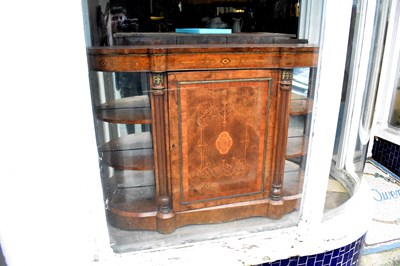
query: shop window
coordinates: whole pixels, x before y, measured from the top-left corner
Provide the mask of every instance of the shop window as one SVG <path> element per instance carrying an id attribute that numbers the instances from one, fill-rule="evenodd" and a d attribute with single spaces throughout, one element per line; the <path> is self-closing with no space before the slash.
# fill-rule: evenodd
<path id="1" fill-rule="evenodd" d="M 151 1 L 145 5 L 130 1 L 88 1 L 91 43 L 87 49 L 100 170 L 109 231 L 114 251 L 122 252 L 217 238 L 229 235 L 241 234 L 244 227 L 249 232 L 296 225 L 299 220 L 314 104 L 314 93 L 318 62 L 318 45 L 297 37 L 299 10 L 299 2 L 290 0 L 264 1 Z M 179 28 L 220 30 L 229 29 L 229 33 L 188 34 L 177 32 Z"/>

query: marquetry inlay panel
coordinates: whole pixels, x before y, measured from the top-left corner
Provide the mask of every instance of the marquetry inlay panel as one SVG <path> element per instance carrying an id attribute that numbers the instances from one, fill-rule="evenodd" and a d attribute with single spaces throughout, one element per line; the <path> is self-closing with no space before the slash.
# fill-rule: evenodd
<path id="1" fill-rule="evenodd" d="M 268 112 L 270 104 L 270 96 L 271 78 L 239 78 L 209 80 L 176 80 L 176 88 L 170 86 L 170 90 L 176 91 L 177 102 L 177 122 L 175 126 L 179 131 L 177 140 L 181 148 L 178 155 L 180 167 L 179 180 L 181 189 L 179 195 L 182 204 L 189 204 L 195 202 L 209 201 L 231 197 L 262 193 L 264 189 L 266 161 L 267 137 Z M 205 76 L 207 72 L 201 74 Z M 180 74 L 176 74 L 177 79 Z"/>

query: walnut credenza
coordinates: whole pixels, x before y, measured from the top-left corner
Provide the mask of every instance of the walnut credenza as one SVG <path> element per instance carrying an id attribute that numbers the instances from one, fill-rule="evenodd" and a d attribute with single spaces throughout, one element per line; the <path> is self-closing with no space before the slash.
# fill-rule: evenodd
<path id="1" fill-rule="evenodd" d="M 285 193 L 284 178 L 285 161 L 287 156 L 288 126 L 291 108 L 291 87 L 294 67 L 317 67 L 318 47 L 302 44 L 261 44 L 247 45 L 234 44 L 225 46 L 211 45 L 178 45 L 99 47 L 88 48 L 88 61 L 90 72 L 137 72 L 146 73 L 149 91 L 143 95 L 119 99 L 95 105 L 94 110 L 97 119 L 108 123 L 133 124 L 146 124 L 151 126 L 151 131 L 138 134 L 130 134 L 113 139 L 98 147 L 101 164 L 116 169 L 118 173 L 111 177 L 117 188 L 105 190 L 106 209 L 109 222 L 118 228 L 131 230 L 136 229 L 157 230 L 162 233 L 169 233 L 183 225 L 222 222 L 256 216 L 262 216 L 277 219 L 294 210 L 299 202 L 299 197 Z M 153 171 L 154 183 L 144 182 L 139 185 L 118 187 L 118 181 L 128 178 L 125 171 Z"/>

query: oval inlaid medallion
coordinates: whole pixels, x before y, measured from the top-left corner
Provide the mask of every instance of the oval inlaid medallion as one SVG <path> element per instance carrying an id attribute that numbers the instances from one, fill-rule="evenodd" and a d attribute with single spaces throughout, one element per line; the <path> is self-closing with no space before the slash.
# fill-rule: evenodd
<path id="1" fill-rule="evenodd" d="M 230 132 L 224 131 L 222 132 L 221 132 L 216 140 L 215 145 L 220 154 L 227 154 L 232 146 L 233 144 L 233 140 L 229 133 Z"/>
<path id="2" fill-rule="evenodd" d="M 228 64 L 232 61 L 228 58 L 224 58 L 219 61 L 223 64 Z"/>

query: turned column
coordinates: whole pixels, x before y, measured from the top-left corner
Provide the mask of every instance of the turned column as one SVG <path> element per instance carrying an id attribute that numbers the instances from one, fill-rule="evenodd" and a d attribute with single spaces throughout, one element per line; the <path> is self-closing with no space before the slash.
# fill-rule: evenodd
<path id="1" fill-rule="evenodd" d="M 280 69 L 279 93 L 279 97 L 277 115 L 277 133 L 275 173 L 274 173 L 271 192 L 270 197 L 273 201 L 280 201 L 282 198 L 282 188 L 284 173 L 286 155 L 288 132 L 289 123 L 290 107 L 290 103 L 292 83 L 293 69 Z"/>
<path id="2" fill-rule="evenodd" d="M 167 126 L 168 114 L 166 108 L 167 104 L 166 79 L 166 49 L 149 49 L 150 83 L 150 94 L 152 109 L 152 132 L 155 166 L 155 171 L 157 190 L 157 216 L 156 220 L 157 226 L 157 230 L 161 233 L 170 233 L 176 230 L 175 220 L 175 216 L 172 210 L 171 192 L 168 171 L 168 160 L 167 153 L 168 141 Z"/>
<path id="3" fill-rule="evenodd" d="M 172 233 L 175 229 L 175 224 L 174 215 L 172 211 L 172 205 L 169 180 L 168 179 L 167 150 L 167 144 L 166 121 L 167 118 L 165 109 L 166 103 L 165 78 L 165 73 L 151 73 L 151 91 L 152 117 L 153 124 L 152 125 L 152 132 L 154 153 L 155 165 L 155 172 L 157 188 L 157 228 L 160 233 Z"/>

